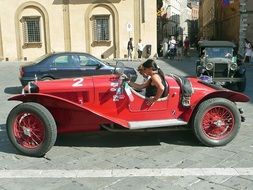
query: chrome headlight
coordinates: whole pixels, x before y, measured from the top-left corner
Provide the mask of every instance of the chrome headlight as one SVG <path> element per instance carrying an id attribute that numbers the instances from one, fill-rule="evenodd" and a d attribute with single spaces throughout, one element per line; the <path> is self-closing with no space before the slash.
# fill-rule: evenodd
<path id="1" fill-rule="evenodd" d="M 214 68 L 214 64 L 212 63 L 207 63 L 206 66 L 207 71 L 208 70 L 212 70 Z"/>
<path id="2" fill-rule="evenodd" d="M 235 70 L 239 67 L 238 66 L 236 63 L 232 63 L 230 66 L 230 69 L 234 71 Z"/>

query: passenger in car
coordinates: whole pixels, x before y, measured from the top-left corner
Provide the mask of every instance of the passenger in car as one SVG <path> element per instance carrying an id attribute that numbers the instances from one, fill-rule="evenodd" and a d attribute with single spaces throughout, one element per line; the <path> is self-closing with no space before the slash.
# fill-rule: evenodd
<path id="1" fill-rule="evenodd" d="M 164 74 L 160 68 L 158 66 L 154 60 L 150 59 L 149 59 L 142 64 L 143 70 L 143 75 L 149 76 L 149 79 L 142 83 L 143 84 L 138 84 L 130 81 L 129 84 L 132 87 L 136 89 L 142 89 L 146 88 L 146 92 L 145 95 L 148 99 L 147 101 L 147 105 L 151 105 L 159 99 L 167 96 L 167 85 L 165 79 Z"/>

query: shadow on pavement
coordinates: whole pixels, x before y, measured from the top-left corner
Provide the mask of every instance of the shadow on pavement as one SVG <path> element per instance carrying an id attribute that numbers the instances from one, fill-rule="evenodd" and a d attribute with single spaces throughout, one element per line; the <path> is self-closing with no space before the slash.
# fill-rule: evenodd
<path id="1" fill-rule="evenodd" d="M 193 146 L 202 146 L 191 131 L 183 131 L 161 132 L 124 132 L 116 133 L 105 131 L 95 132 L 76 134 L 66 134 L 58 136 L 57 141 L 55 146 L 63 146 L 86 147 L 120 147 L 143 146 L 149 146 L 160 145 L 161 143 L 165 143 L 174 145 Z"/>
<path id="2" fill-rule="evenodd" d="M 9 140 L 7 136 L 5 124 L 0 124 L 0 153 L 2 152 L 4 153 L 17 154 L 17 151 L 16 150 L 12 145 Z"/>
<path id="3" fill-rule="evenodd" d="M 7 87 L 4 89 L 4 93 L 9 94 L 20 94 L 22 91 L 22 86 L 17 86 L 13 87 Z"/>
<path id="4" fill-rule="evenodd" d="M 195 137 L 192 131 L 181 131 L 159 132 L 120 132 L 120 133 L 104 131 L 97 132 L 80 133 L 72 134 L 64 134 L 58 135 L 57 140 L 54 146 L 63 147 L 103 147 L 114 148 L 121 147 L 144 146 L 160 146 L 162 142 L 170 145 L 193 146 L 203 146 Z M 0 153 L 19 154 L 9 141 L 6 131 L 5 124 L 0 124 L 0 141 L 1 139 L 0 148 Z"/>

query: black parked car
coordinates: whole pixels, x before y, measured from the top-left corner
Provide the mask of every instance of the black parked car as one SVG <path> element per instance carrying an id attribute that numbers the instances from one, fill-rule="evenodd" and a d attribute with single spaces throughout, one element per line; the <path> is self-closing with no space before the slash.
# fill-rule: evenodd
<path id="1" fill-rule="evenodd" d="M 246 86 L 246 69 L 242 60 L 236 53 L 236 47 L 234 43 L 227 41 L 204 41 L 199 44 L 199 55 L 200 59 L 196 62 L 196 75 L 205 80 L 206 76 L 210 77 L 212 82 L 221 85 L 225 87 L 237 86 L 238 91 L 244 91 Z"/>
<path id="2" fill-rule="evenodd" d="M 115 67 L 87 53 L 71 52 L 62 52 L 60 53 L 53 53 L 44 55 L 33 62 L 27 64 L 20 67 L 20 76 L 19 78 L 23 87 L 30 81 L 39 80 L 51 80 L 63 78 L 70 78 L 86 76 L 95 75 L 101 75 L 114 73 Z M 132 81 L 135 81 L 137 78 L 137 73 L 133 68 L 125 67 L 124 73 L 131 78 Z"/>

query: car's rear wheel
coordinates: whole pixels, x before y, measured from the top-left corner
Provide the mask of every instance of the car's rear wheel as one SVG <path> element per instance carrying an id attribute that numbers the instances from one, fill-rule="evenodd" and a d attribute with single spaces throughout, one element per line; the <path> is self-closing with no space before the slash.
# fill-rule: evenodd
<path id="1" fill-rule="evenodd" d="M 28 103 L 22 103 L 13 108 L 9 114 L 7 119 L 7 123 L 6 127 L 8 136 L 11 142 L 17 150 L 26 155 L 31 156 L 40 157 L 44 155 L 45 153 L 49 151 L 54 144 L 56 140 L 57 134 L 57 130 L 55 121 L 53 117 L 49 111 L 43 106 L 39 104 L 30 102 Z"/>
<path id="2" fill-rule="evenodd" d="M 241 123 L 240 114 L 237 108 L 234 103 L 226 99 L 220 98 L 212 98 L 214 99 L 209 99 L 201 103 L 193 119 L 193 129 L 196 136 L 202 143 L 208 146 L 221 146 L 225 145 L 234 139 L 239 130 Z"/>

